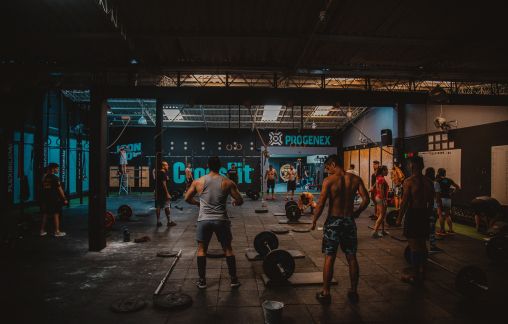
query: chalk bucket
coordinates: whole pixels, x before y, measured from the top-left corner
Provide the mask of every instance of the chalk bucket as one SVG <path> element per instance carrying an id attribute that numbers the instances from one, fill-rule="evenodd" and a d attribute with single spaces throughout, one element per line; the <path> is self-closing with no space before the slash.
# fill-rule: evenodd
<path id="1" fill-rule="evenodd" d="M 282 313 L 284 305 L 282 302 L 276 301 L 267 300 L 262 303 L 262 305 L 265 319 L 265 323 L 268 324 L 277 324 L 282 322 Z"/>

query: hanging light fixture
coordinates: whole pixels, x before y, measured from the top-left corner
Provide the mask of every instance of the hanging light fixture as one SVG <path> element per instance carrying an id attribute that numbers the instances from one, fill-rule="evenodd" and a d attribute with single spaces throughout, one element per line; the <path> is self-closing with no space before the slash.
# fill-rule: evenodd
<path id="1" fill-rule="evenodd" d="M 138 124 L 141 125 L 147 125 L 147 121 L 145 117 L 142 115 L 138 120 Z"/>
<path id="2" fill-rule="evenodd" d="M 312 129 L 316 129 L 317 128 L 317 124 L 314 122 L 312 122 L 311 127 Z"/>
<path id="3" fill-rule="evenodd" d="M 351 108 L 352 107 L 348 107 L 348 109 L 346 113 L 347 118 L 351 119 L 353 114 Z"/>

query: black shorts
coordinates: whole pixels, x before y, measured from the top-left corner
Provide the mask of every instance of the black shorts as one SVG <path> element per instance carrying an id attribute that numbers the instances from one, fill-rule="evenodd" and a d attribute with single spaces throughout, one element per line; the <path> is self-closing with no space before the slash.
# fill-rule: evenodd
<path id="1" fill-rule="evenodd" d="M 233 239 L 231 229 L 231 222 L 224 220 L 205 220 L 197 222 L 196 235 L 196 241 L 205 243 L 204 245 L 208 246 L 213 234 L 215 234 L 222 247 L 225 248 L 231 245 L 232 239 Z"/>
<path id="2" fill-rule="evenodd" d="M 50 215 L 57 214 L 61 214 L 62 212 L 62 204 L 59 202 L 50 202 L 48 203 L 42 202 L 40 208 L 41 213 Z"/>
<path id="3" fill-rule="evenodd" d="M 417 239 L 428 240 L 430 233 L 430 220 L 432 216 L 432 209 L 424 208 L 409 208 L 405 214 L 404 229 L 404 236 L 409 239 Z"/>
<path id="4" fill-rule="evenodd" d="M 293 181 L 288 181 L 287 184 L 287 191 L 292 191 L 296 190 L 296 180 L 291 180 Z"/>
<path id="5" fill-rule="evenodd" d="M 269 188 L 274 189 L 275 185 L 275 180 L 273 179 L 268 179 L 267 182 L 267 188 L 269 189 L 271 189 Z"/>

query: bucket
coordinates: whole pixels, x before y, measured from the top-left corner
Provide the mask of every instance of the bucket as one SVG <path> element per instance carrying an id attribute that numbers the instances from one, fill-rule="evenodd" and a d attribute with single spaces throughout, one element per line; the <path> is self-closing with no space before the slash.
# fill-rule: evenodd
<path id="1" fill-rule="evenodd" d="M 265 319 L 265 323 L 268 324 L 277 324 L 282 322 L 282 313 L 284 305 L 282 302 L 276 301 L 267 300 L 262 303 L 262 305 Z"/>

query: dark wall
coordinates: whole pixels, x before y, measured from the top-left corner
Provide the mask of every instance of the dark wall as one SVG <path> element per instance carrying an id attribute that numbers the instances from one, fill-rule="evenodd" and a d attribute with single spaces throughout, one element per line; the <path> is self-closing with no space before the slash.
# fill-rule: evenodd
<path id="1" fill-rule="evenodd" d="M 508 145 L 508 121 L 495 123 L 459 129 L 450 130 L 448 134 L 449 140 L 455 142 L 455 148 L 462 149 L 461 164 L 461 180 L 462 190 L 454 195 L 454 203 L 459 204 L 468 204 L 475 197 L 483 195 L 490 196 L 491 184 L 491 146 Z M 412 152 L 427 151 L 427 134 L 404 139 L 404 147 L 406 152 Z"/>

